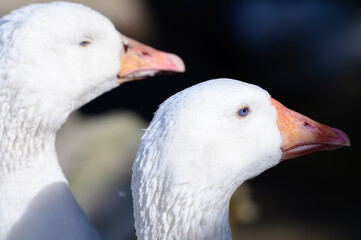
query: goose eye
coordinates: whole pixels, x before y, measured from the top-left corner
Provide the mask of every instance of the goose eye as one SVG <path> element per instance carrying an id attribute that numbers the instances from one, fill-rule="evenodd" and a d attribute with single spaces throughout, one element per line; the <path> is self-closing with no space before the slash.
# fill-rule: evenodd
<path id="1" fill-rule="evenodd" d="M 245 117 L 249 114 L 250 110 L 248 106 L 247 106 L 240 108 L 237 113 L 239 117 L 245 118 L 243 117 Z"/>
<path id="2" fill-rule="evenodd" d="M 90 40 L 84 40 L 80 42 L 79 45 L 83 47 L 85 47 L 89 45 L 91 43 Z"/>

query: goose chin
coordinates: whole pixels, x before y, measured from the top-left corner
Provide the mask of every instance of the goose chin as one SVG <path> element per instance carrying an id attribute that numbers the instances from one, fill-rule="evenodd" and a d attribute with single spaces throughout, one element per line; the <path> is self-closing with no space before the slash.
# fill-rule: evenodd
<path id="1" fill-rule="evenodd" d="M 139 69 L 141 70 L 136 70 L 130 73 L 125 76 L 118 76 L 118 83 L 120 83 L 132 81 L 139 80 L 150 77 L 161 75 L 171 74 L 175 72 L 176 71 L 166 70 L 147 69 Z"/>
<path id="2" fill-rule="evenodd" d="M 290 149 L 282 151 L 282 156 L 281 160 L 284 160 L 294 158 L 305 155 L 321 151 L 330 150 L 334 150 L 342 147 L 347 145 L 338 145 L 327 143 L 306 143 L 308 144 L 300 145 L 296 146 Z"/>

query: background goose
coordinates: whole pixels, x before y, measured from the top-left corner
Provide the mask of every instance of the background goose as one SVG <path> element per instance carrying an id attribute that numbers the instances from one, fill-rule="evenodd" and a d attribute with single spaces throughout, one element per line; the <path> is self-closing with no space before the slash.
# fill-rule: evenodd
<path id="1" fill-rule="evenodd" d="M 351 145 L 348 137 L 341 131 L 316 122 L 300 114 L 288 109 L 271 97 L 266 91 L 256 86 L 229 79 L 217 79 L 198 84 L 172 96 L 160 106 L 142 139 L 133 167 L 132 186 L 136 232 L 138 239 L 231 239 L 228 212 L 230 198 L 237 187 L 247 180 L 254 177 L 283 160 L 323 150 L 330 150 Z"/>
<path id="2" fill-rule="evenodd" d="M 120 34 L 106 17 L 82 5 L 62 2 L 46 4 L 36 4 L 21 8 L 0 19 L 0 193 L 0 239 L 98 239 L 97 234 L 74 199 L 68 188 L 67 182 L 59 166 L 55 149 L 55 134 L 71 112 L 93 99 L 123 82 L 150 76 L 163 71 L 176 72 L 184 71 L 184 65 L 181 59 L 174 55 L 161 52 L 141 44 Z"/>

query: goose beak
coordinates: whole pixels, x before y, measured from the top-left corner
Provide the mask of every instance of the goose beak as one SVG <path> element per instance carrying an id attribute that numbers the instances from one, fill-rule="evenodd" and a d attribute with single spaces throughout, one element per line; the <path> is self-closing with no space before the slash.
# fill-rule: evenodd
<path id="1" fill-rule="evenodd" d="M 272 104 L 274 105 L 277 111 L 277 124 L 282 137 L 282 144 L 281 148 L 282 152 L 282 156 L 281 161 L 312 153 L 325 150 L 333 150 L 345 146 L 350 146 L 350 141 L 347 135 L 343 131 L 324 125 L 296 112 L 289 109 L 284 106 L 279 102 L 277 100 L 271 99 Z"/>
<path id="2" fill-rule="evenodd" d="M 141 79 L 164 73 L 185 72 L 185 66 L 181 58 L 174 54 L 164 52 L 160 51 L 136 41 L 132 39 L 120 34 L 121 40 L 124 47 L 124 51 L 121 57 L 121 69 L 118 75 L 118 83 Z"/>

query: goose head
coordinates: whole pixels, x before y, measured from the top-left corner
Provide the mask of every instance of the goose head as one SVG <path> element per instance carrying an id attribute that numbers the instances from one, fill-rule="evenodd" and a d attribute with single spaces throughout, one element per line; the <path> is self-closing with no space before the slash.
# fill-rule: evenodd
<path id="1" fill-rule="evenodd" d="M 79 4 L 59 2 L 44 4 L 34 4 L 16 10 L 0 19 L 0 93 L 2 97 L 23 109 L 35 105 L 36 115 L 42 115 L 46 113 L 56 120 L 64 121 L 64 116 L 105 92 L 110 90 L 123 82 L 147 77 L 162 72 L 184 72 L 184 65 L 181 59 L 175 55 L 162 52 L 141 44 L 119 33 L 108 19 L 94 10 Z"/>
<path id="2" fill-rule="evenodd" d="M 341 131 L 318 123 L 285 107 L 271 97 L 268 92 L 257 86 L 230 79 L 217 79 L 198 84 L 176 94 L 161 104 L 143 138 L 133 166 L 132 191 L 133 191 L 137 236 L 141 239 L 169 239 L 173 238 L 202 239 L 230 239 L 231 235 L 228 222 L 228 211 L 229 201 L 235 189 L 245 181 L 258 175 L 283 160 L 321 150 L 333 149 L 350 144 L 348 137 Z"/>

